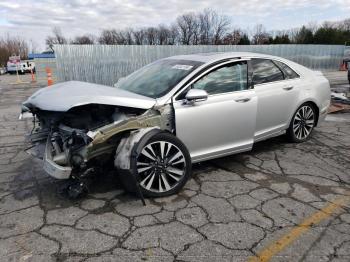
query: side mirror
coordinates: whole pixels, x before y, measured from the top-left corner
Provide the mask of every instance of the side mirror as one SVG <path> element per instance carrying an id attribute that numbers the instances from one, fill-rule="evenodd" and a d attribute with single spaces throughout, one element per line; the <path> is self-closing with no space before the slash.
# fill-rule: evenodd
<path id="1" fill-rule="evenodd" d="M 187 93 L 185 97 L 187 101 L 192 102 L 200 101 L 204 101 L 207 100 L 208 96 L 208 94 L 205 90 L 199 89 L 190 89 Z"/>

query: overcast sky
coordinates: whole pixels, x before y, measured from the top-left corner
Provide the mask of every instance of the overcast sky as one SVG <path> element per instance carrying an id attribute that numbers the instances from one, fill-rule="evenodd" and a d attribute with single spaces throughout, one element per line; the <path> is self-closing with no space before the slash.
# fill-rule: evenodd
<path id="1" fill-rule="evenodd" d="M 232 25 L 246 29 L 252 28 L 255 24 L 260 23 L 264 24 L 268 30 L 276 30 L 294 28 L 310 22 L 316 22 L 320 23 L 326 20 L 335 21 L 350 18 L 350 0 L 228 0 L 210 0 L 204 1 L 194 0 L 93 0 L 0 0 L 0 36 L 8 33 L 12 35 L 19 35 L 34 42 L 41 49 L 45 49 L 45 38 L 50 32 L 54 26 L 59 26 L 66 37 L 88 33 L 97 35 L 102 29 L 109 28 L 122 29 L 128 27 L 154 26 L 161 23 L 169 24 L 175 20 L 177 16 L 186 12 L 194 12 L 208 8 L 214 9 L 220 13 L 227 15 L 232 19 Z"/>

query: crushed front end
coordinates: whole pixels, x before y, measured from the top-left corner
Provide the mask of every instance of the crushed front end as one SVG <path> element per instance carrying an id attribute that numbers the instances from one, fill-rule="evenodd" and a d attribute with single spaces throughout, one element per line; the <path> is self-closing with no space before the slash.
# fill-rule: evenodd
<path id="1" fill-rule="evenodd" d="M 27 151 L 36 157 L 41 158 L 44 162 L 44 170 L 50 175 L 58 179 L 68 179 L 72 173 L 80 173 L 89 168 L 89 160 L 86 151 L 86 146 L 90 144 L 93 139 L 87 135 L 89 132 L 114 121 L 113 116 L 115 109 L 111 107 L 95 105 L 93 106 L 85 106 L 71 110 L 67 112 L 63 112 L 47 111 L 34 108 L 28 109 L 33 115 L 33 128 L 27 139 L 32 145 Z"/>
<path id="2" fill-rule="evenodd" d="M 165 106 L 159 109 L 147 109 L 149 110 L 103 105 L 98 105 L 94 104 L 77 107 L 65 112 L 46 111 L 34 108 L 23 107 L 22 113 L 32 113 L 34 126 L 31 132 L 26 138 L 31 145 L 27 152 L 43 160 L 43 166 L 45 171 L 51 176 L 57 179 L 68 179 L 72 177 L 81 177 L 98 169 L 102 169 L 108 166 L 115 166 L 116 151 L 120 143 L 129 137 L 131 133 L 150 128 L 168 129 L 169 131 L 173 129 L 172 111 L 170 106 Z M 126 157 L 124 161 L 129 161 Z"/>

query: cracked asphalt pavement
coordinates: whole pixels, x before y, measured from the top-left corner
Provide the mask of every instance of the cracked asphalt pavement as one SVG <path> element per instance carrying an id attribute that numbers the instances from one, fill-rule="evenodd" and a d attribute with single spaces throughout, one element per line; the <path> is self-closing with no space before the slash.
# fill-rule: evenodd
<path id="1" fill-rule="evenodd" d="M 146 200 L 147 206 L 143 206 L 140 200 L 123 192 L 115 174 L 111 173 L 100 176 L 85 198 L 73 201 L 63 198 L 56 192 L 59 183 L 46 175 L 42 169 L 42 163 L 25 154 L 24 134 L 31 129 L 31 121 L 18 121 L 19 106 L 22 101 L 36 90 L 37 86 L 29 84 L 11 85 L 16 79 L 12 76 L 0 76 L 0 261 L 269 261 L 350 261 L 350 113 L 331 115 L 321 126 L 317 127 L 311 139 L 303 144 L 288 144 L 283 136 L 255 144 L 253 151 L 193 165 L 193 177 L 179 194 L 164 198 Z"/>

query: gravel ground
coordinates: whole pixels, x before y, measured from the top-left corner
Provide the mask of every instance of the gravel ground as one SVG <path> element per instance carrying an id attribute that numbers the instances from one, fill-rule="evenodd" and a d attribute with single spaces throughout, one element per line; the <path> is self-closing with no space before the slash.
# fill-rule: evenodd
<path id="1" fill-rule="evenodd" d="M 24 135 L 30 128 L 31 122 L 18 121 L 19 105 L 27 97 L 36 90 L 37 86 L 31 84 L 11 85 L 15 80 L 15 76 L 0 76 L 0 261 L 241 261 L 254 260 L 254 256 L 263 254 L 275 261 L 349 261 L 350 253 L 350 137 L 350 113 L 330 115 L 321 126 L 317 127 L 311 139 L 303 144 L 288 144 L 282 136 L 255 144 L 253 151 L 193 165 L 193 177 L 179 194 L 170 197 L 146 200 L 147 206 L 142 206 L 141 201 L 123 192 L 115 175 L 107 174 L 98 180 L 87 197 L 72 202 L 59 196 L 56 192 L 58 183 L 44 174 L 41 162 L 30 157 L 24 151 Z M 344 85 L 343 80 L 334 84 Z M 29 76 L 23 77 L 29 82 Z"/>

